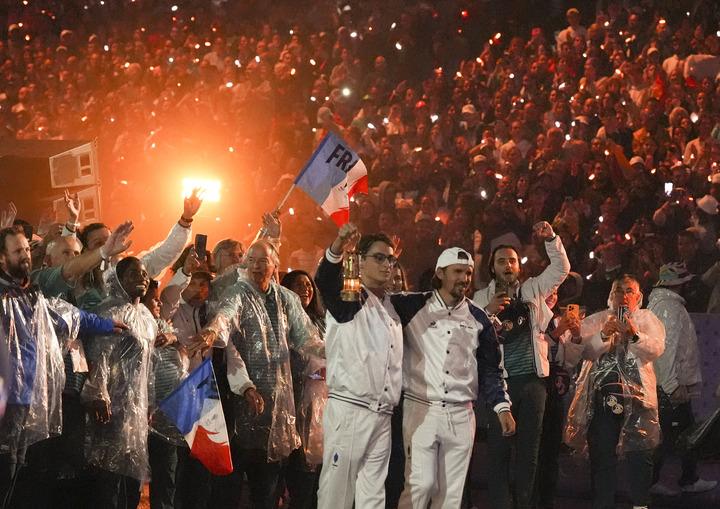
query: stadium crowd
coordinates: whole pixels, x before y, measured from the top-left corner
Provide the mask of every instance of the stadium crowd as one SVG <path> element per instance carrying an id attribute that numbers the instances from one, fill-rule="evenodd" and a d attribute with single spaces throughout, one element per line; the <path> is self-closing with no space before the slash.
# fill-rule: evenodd
<path id="1" fill-rule="evenodd" d="M 15 223 L 27 229 L 2 231 L 0 285 L 23 305 L 3 307 L 6 317 L 42 308 L 56 326 L 20 332 L 70 344 L 59 362 L 48 360 L 48 387 L 62 377 L 62 422 L 58 407 L 37 412 L 31 383 L 11 396 L 3 426 L 1 488 L 28 496 L 35 481 L 55 483 L 45 494 L 33 494 L 31 507 L 86 503 L 73 497 L 95 485 L 103 507 L 132 506 L 137 484 L 153 471 L 152 507 L 234 507 L 246 472 L 255 507 L 270 507 L 287 497 L 291 507 L 311 507 L 318 482 L 325 496 L 339 496 L 322 481 L 317 465 L 332 461 L 318 444 L 316 401 L 328 399 L 327 389 L 311 383 L 325 378 L 325 353 L 317 345 L 326 325 L 320 294 L 328 299 L 328 334 L 335 334 L 344 308 L 333 305 L 327 266 L 313 282 L 319 261 L 338 264 L 338 250 L 324 251 L 336 237 L 316 205 L 300 198 L 278 218 L 266 214 L 262 234 L 248 245 L 236 231 L 209 250 L 206 259 L 186 247 L 201 200 L 187 197 L 178 223 L 165 240 L 144 254 L 116 260 L 128 248 L 127 202 L 134 204 L 135 229 L 169 174 L 159 168 L 211 157 L 230 169 L 229 180 L 251 198 L 256 213 L 284 193 L 315 147 L 329 131 L 345 139 L 367 166 L 371 193 L 354 197 L 349 216 L 361 234 L 381 232 L 361 253 L 397 257 L 397 281 L 388 291 L 436 291 L 439 261 L 449 248 L 461 248 L 474 270 L 465 294 L 497 288 L 498 249 L 513 251 L 521 280 L 540 281 L 535 292 L 537 333 L 570 340 L 614 335 L 644 346 L 645 333 L 662 343 L 655 319 L 637 315 L 636 329 L 561 319 L 560 305 L 579 303 L 587 316 L 623 305 L 632 312 L 659 288 L 673 287 L 687 312 L 720 312 L 720 33 L 718 7 L 712 2 L 549 2 L 547 17 L 517 1 L 498 8 L 490 2 L 18 1 L 0 8 L 0 137 L 17 139 L 97 139 L 106 200 L 104 223 L 78 224 L 80 203 L 66 196 L 68 223 L 44 231 L 15 219 L 24 217 L 10 203 L 0 219 L 4 229 Z M 263 447 L 232 449 L 236 473 L 226 478 L 211 477 L 171 432 L 150 431 L 143 412 L 177 385 L 184 372 L 198 365 L 203 353 L 212 352 L 231 438 L 253 435 Z M 516 473 L 515 507 L 552 507 L 552 492 L 533 495 L 538 453 L 557 458 L 552 445 L 541 446 L 550 398 L 512 406 L 518 427 L 518 455 L 529 454 L 529 470 Z M 692 388 L 700 382 L 674 380 L 660 389 L 660 425 L 664 404 L 679 405 L 690 423 Z M 522 372 L 522 351 L 507 389 L 512 402 L 537 380 L 558 374 L 539 365 Z M 689 459 L 680 484 L 686 491 L 712 489 Z M 108 432 L 101 424 L 120 422 L 133 428 L 124 458 L 114 454 L 122 431 Z M 473 301 L 490 315 L 500 314 L 515 299 L 476 296 Z M 25 262 L 48 302 L 16 288 Z M 550 287 L 557 288 L 559 333 L 546 328 L 553 319 Z M 643 349 L 641 373 L 662 354 L 662 347 Z M 125 336 L 128 326 L 143 349 L 112 339 Z M 595 455 L 592 465 L 607 478 L 607 458 Z M 542 408 L 538 423 L 515 408 Z M 283 339 L 263 356 L 251 346 Z M 511 507 L 504 494 L 492 493 L 493 507 Z M 267 360 L 288 355 L 271 374 Z M 637 494 L 636 506 L 648 505 L 647 490 Z M 524 422 L 535 422 L 533 433 L 520 435 Z M 70 309 L 49 298 L 60 297 L 79 307 Z M 498 445 L 493 458 L 511 462 Z M 144 402 L 110 407 L 115 399 Z M 346 247 L 347 230 L 332 247 Z M 12 202 L 12 189 L 3 189 L 3 201 Z M 630 296 L 610 304 L 618 290 Z M 562 411 L 552 429 L 563 428 Z M 275 417 L 289 413 L 283 428 Z M 128 377 L 113 378 L 113 366 Z"/>

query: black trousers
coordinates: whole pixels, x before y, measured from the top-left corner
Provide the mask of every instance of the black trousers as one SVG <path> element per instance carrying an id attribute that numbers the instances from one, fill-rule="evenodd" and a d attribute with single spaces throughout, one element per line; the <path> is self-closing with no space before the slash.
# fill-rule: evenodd
<path id="1" fill-rule="evenodd" d="M 222 477 L 214 476 L 212 482 L 212 502 L 209 507 L 221 509 L 239 509 L 242 501 L 243 479 L 243 473 L 247 476 L 250 492 L 251 508 L 256 509 L 276 509 L 280 495 L 279 490 L 281 469 L 281 462 L 267 462 L 267 451 L 258 449 L 244 449 L 239 446 L 242 439 L 233 439 L 231 446 L 232 458 L 234 469 L 232 474 Z"/>
<path id="2" fill-rule="evenodd" d="M 595 395 L 594 408 L 594 414 L 588 430 L 588 441 L 590 460 L 593 501 L 593 509 L 614 509 L 617 484 L 617 467 L 618 459 L 616 450 L 623 424 L 623 414 L 617 415 L 612 412 L 608 406 L 604 404 L 602 395 L 598 390 Z M 625 454 L 628 467 L 627 472 L 631 498 L 633 505 L 644 506 L 650 503 L 649 490 L 652 484 L 652 475 L 653 469 L 652 450 L 631 451 Z"/>
<path id="3" fill-rule="evenodd" d="M 559 456 L 561 447 L 564 421 L 564 401 L 563 396 L 559 395 L 556 388 L 552 386 L 553 380 L 549 380 L 543 425 L 538 457 L 538 468 L 536 476 L 536 496 L 538 509 L 549 509 L 553 507 L 555 495 L 557 488 L 559 473 Z"/>
<path id="4" fill-rule="evenodd" d="M 681 433 L 693 425 L 695 421 L 690 401 L 673 407 L 668 395 L 658 386 L 659 418 L 662 434 L 662 442 L 655 452 L 654 459 L 653 484 L 659 482 L 661 470 L 665 459 L 674 449 L 677 440 Z M 691 451 L 681 455 L 682 471 L 679 481 L 680 486 L 692 484 L 699 479 L 697 472 L 697 459 L 695 453 Z"/>
<path id="5" fill-rule="evenodd" d="M 176 470 L 176 488 L 174 498 L 174 509 L 206 509 L 211 499 L 212 487 L 212 476 L 208 470 L 196 459 L 190 456 L 190 450 L 186 447 L 182 447 L 177 450 L 178 460 Z"/>
<path id="6" fill-rule="evenodd" d="M 317 507 L 317 492 L 319 488 L 319 479 L 321 466 L 311 468 L 307 466 L 303 449 L 299 448 L 294 451 L 290 456 L 286 467 L 284 471 L 285 484 L 290 498 L 289 509 L 312 509 Z"/>
<path id="7" fill-rule="evenodd" d="M 152 474 L 150 486 L 150 505 L 151 509 L 173 509 L 176 489 L 176 474 L 178 462 L 178 450 L 180 447 L 173 444 L 153 433 L 151 433 L 148 438 L 149 460 Z"/>
<path id="8" fill-rule="evenodd" d="M 488 495 L 490 500 L 490 507 L 497 509 L 509 509 L 513 507 L 520 509 L 527 509 L 531 507 L 538 461 L 538 454 L 547 392 L 545 380 L 533 374 L 508 377 L 507 381 L 508 392 L 512 402 L 512 413 L 517 425 L 515 437 L 503 437 L 498 418 L 489 417 L 488 447 L 489 467 L 490 471 L 488 477 L 493 480 L 489 483 Z M 514 489 L 509 488 L 514 473 Z M 515 461 L 511 460 L 513 447 L 515 451 Z"/>

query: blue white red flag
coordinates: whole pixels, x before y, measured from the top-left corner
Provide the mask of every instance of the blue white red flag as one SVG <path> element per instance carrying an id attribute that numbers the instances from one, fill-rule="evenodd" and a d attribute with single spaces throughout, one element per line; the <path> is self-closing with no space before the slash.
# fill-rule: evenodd
<path id="1" fill-rule="evenodd" d="M 294 183 L 313 198 L 339 227 L 349 221 L 349 207 L 350 199 L 356 192 L 368 194 L 368 185 L 367 168 L 357 154 L 351 149 L 347 143 L 334 133 L 329 132 L 322 141 L 296 179 Z"/>
<path id="2" fill-rule="evenodd" d="M 232 473 L 233 468 L 227 429 L 215 377 L 210 359 L 205 359 L 170 395 L 159 403 L 158 407 L 173 423 L 184 437 L 190 447 L 191 456 L 196 457 L 213 475 L 226 475 Z"/>

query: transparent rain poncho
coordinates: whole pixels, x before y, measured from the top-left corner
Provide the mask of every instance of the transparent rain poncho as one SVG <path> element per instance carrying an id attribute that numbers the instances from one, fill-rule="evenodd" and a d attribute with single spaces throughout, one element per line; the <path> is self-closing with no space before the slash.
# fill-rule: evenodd
<path id="1" fill-rule="evenodd" d="M 600 331 L 609 317 L 615 315 L 614 311 L 607 310 L 596 313 L 582 321 L 581 332 L 585 349 L 583 355 L 585 359 L 576 383 L 576 392 L 568 412 L 565 442 L 576 450 L 585 453 L 587 449 L 587 432 L 595 411 L 595 404 L 599 397 L 602 405 L 607 405 L 606 411 L 610 411 L 623 418 L 623 424 L 617 447 L 617 453 L 654 449 L 660 443 L 660 433 L 655 375 L 653 369 L 653 360 L 663 353 L 665 333 L 663 325 L 652 312 L 646 309 L 639 309 L 628 315 L 638 330 L 639 339 L 636 343 L 618 344 L 615 350 L 608 350 L 608 346 L 600 337 Z"/>
<path id="2" fill-rule="evenodd" d="M 209 328 L 221 329 L 220 334 L 230 334 L 230 341 L 241 357 L 250 379 L 265 402 L 264 413 L 253 417 L 243 396 L 234 395 L 235 416 L 234 429 L 239 445 L 244 448 L 266 450 L 268 461 L 281 461 L 301 445 L 296 426 L 296 417 L 290 361 L 290 347 L 302 354 L 309 353 L 324 356 L 324 349 L 314 326 L 305 312 L 297 295 L 273 282 L 267 295 L 260 292 L 238 271 L 232 284 L 225 282 L 223 292 L 216 297 L 214 308 L 218 311 Z"/>
<path id="3" fill-rule="evenodd" d="M 7 412 L 0 427 L 0 453 L 9 453 L 13 455 L 35 443 L 61 433 L 62 429 L 61 399 L 65 380 L 63 353 L 77 338 L 81 321 L 79 310 L 65 301 L 55 298 L 48 299 L 40 292 L 34 289 L 26 290 L 10 286 L 0 301 L 0 312 L 3 324 L 0 333 L 3 337 L 0 341 L 8 354 L 7 403 Z"/>
<path id="4" fill-rule="evenodd" d="M 308 355 L 303 375 L 302 388 L 297 410 L 297 427 L 302 443 L 306 463 L 315 466 L 321 464 L 323 460 L 323 432 L 322 421 L 323 413 L 328 397 L 328 390 L 325 379 L 326 360 L 314 355 Z"/>
<path id="5" fill-rule="evenodd" d="M 86 434 L 85 450 L 87 459 L 90 464 L 111 472 L 142 480 L 147 479 L 149 467 L 147 450 L 149 393 L 152 389 L 151 357 L 157 332 L 157 324 L 150 312 L 143 304 L 132 304 L 116 277 L 111 282 L 108 297 L 97 308 L 98 315 L 121 321 L 130 328 L 121 335 L 95 336 L 89 343 L 85 351 L 92 369 L 82 391 L 82 399 L 87 404 L 101 399 L 109 403 L 111 411 L 109 424 L 101 424 L 91 415 Z"/>
<path id="6" fill-rule="evenodd" d="M 180 343 L 176 342 L 172 344 L 154 348 L 152 358 L 153 382 L 151 386 L 152 393 L 149 395 L 151 411 L 150 427 L 153 432 L 173 445 L 188 446 L 184 438 L 175 425 L 161 412 L 154 411 L 162 400 L 171 394 L 173 390 L 179 386 L 183 379 L 187 377 L 188 373 L 189 362 L 183 348 Z M 166 333 L 171 334 L 177 333 L 170 323 L 162 319 L 157 319 L 158 329 L 158 334 Z"/>

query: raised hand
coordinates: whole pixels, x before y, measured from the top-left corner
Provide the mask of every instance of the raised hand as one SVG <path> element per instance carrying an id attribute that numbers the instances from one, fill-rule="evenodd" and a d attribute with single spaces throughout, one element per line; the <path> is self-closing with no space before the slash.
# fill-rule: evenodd
<path id="1" fill-rule="evenodd" d="M 555 235 L 551 225 L 546 221 L 540 221 L 533 226 L 533 232 L 535 236 L 541 240 L 546 241 L 552 239 Z"/>
<path id="2" fill-rule="evenodd" d="M 82 208 L 80 199 L 77 193 L 71 195 L 67 189 L 66 189 L 64 193 L 64 198 L 65 204 L 68 214 L 69 222 L 73 223 L 77 223 Z"/>
<path id="3" fill-rule="evenodd" d="M 360 236 L 358 228 L 353 223 L 347 223 L 341 227 L 336 238 L 331 247 L 331 251 L 337 255 L 341 254 L 346 250 L 350 249 L 351 246 L 358 241 Z"/>
<path id="4" fill-rule="evenodd" d="M 0 211 L 0 228 L 7 228 L 12 226 L 17 214 L 17 209 L 14 203 L 10 202 L 7 209 Z"/>
<path id="5" fill-rule="evenodd" d="M 134 228 L 132 221 L 126 221 L 117 227 L 112 233 L 101 249 L 101 253 L 105 259 L 118 255 L 128 249 L 132 242 L 128 237 Z"/>
<path id="6" fill-rule="evenodd" d="M 190 221 L 197 213 L 202 203 L 202 199 L 200 198 L 201 190 L 200 188 L 194 188 L 190 196 L 184 199 L 184 209 L 182 217 Z"/>

